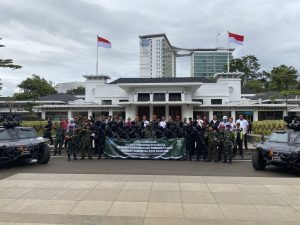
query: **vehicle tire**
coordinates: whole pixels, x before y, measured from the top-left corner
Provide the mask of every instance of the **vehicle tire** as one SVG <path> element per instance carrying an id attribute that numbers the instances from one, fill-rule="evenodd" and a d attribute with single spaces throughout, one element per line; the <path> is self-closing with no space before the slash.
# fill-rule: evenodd
<path id="1" fill-rule="evenodd" d="M 264 170 L 266 166 L 265 160 L 264 160 L 262 155 L 260 151 L 261 150 L 256 150 L 252 155 L 252 165 L 255 170 Z"/>
<path id="2" fill-rule="evenodd" d="M 50 158 L 50 149 L 48 145 L 44 143 L 41 147 L 39 156 L 38 158 L 38 162 L 41 164 L 47 164 L 49 162 Z"/>

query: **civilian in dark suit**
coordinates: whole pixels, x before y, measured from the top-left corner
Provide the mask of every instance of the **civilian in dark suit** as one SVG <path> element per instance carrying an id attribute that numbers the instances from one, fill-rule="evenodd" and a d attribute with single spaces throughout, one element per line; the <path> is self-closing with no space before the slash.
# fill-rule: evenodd
<path id="1" fill-rule="evenodd" d="M 209 125 L 213 127 L 213 130 L 217 130 L 220 123 L 220 121 L 218 120 L 216 115 L 214 115 L 213 118 L 214 119 L 210 121 Z"/>

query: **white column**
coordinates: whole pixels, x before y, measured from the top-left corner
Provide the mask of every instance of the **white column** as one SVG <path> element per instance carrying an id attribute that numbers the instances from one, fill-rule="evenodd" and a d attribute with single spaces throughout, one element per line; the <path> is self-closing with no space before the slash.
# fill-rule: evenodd
<path id="1" fill-rule="evenodd" d="M 150 121 L 151 121 L 153 116 L 153 106 L 151 103 L 149 109 L 150 107 L 149 117 L 151 117 L 147 119 Z"/>
<path id="2" fill-rule="evenodd" d="M 138 100 L 138 93 L 135 92 L 134 95 L 134 100 L 132 101 L 137 102 Z"/>
<path id="3" fill-rule="evenodd" d="M 213 119 L 213 110 L 209 110 L 209 119 L 208 117 L 209 121 Z"/>
<path id="4" fill-rule="evenodd" d="M 165 99 L 166 97 L 166 102 L 169 102 L 169 94 L 170 93 L 166 92 L 166 96 Z"/>
<path id="5" fill-rule="evenodd" d="M 150 96 L 150 102 L 153 102 L 153 93 L 151 91 Z"/>
<path id="6" fill-rule="evenodd" d="M 41 111 L 41 116 L 43 120 L 46 120 L 46 111 L 44 110 Z"/>
<path id="7" fill-rule="evenodd" d="M 169 105 L 166 105 L 165 108 L 165 116 L 168 121 L 169 113 Z"/>
<path id="8" fill-rule="evenodd" d="M 92 110 L 88 110 L 88 117 L 92 117 Z"/>
<path id="9" fill-rule="evenodd" d="M 236 115 L 235 110 L 232 110 L 231 113 L 231 118 L 232 116 L 234 123 L 236 120 Z"/>
<path id="10" fill-rule="evenodd" d="M 253 121 L 258 121 L 258 112 L 259 111 L 255 110 L 253 112 Z"/>
<path id="11" fill-rule="evenodd" d="M 287 116 L 288 115 L 287 110 L 283 110 L 283 116 Z M 282 119 L 283 119 L 283 118 L 282 117 Z"/>
<path id="12" fill-rule="evenodd" d="M 72 118 L 72 111 L 70 110 L 68 110 L 67 115 L 68 119 Z"/>
<path id="13" fill-rule="evenodd" d="M 182 95 L 182 101 L 185 102 L 186 101 L 185 96 L 185 91 L 183 91 L 181 97 Z"/>
<path id="14" fill-rule="evenodd" d="M 188 120 L 189 117 L 193 117 L 193 106 L 189 105 L 182 105 L 182 120 L 185 116 Z"/>
<path id="15" fill-rule="evenodd" d="M 109 109 L 109 115 L 113 116 L 113 110 L 111 109 Z"/>

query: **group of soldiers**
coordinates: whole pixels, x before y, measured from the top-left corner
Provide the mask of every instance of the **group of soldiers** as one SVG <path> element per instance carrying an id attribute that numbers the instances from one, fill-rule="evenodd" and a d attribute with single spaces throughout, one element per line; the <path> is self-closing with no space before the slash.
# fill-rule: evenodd
<path id="1" fill-rule="evenodd" d="M 224 116 L 222 121 L 217 120 L 216 116 L 209 122 L 205 116 L 201 119 L 199 115 L 195 121 L 191 118 L 181 120 L 177 115 L 174 120 L 171 116 L 167 121 L 164 116 L 159 120 L 155 114 L 150 122 L 144 115 L 141 121 L 138 117 L 133 120 L 129 117 L 125 122 L 122 117 L 106 117 L 102 116 L 96 119 L 83 117 L 79 117 L 71 118 L 67 121 L 61 121 L 59 126 L 55 130 L 55 137 L 54 144 L 55 150 L 54 155 L 61 153 L 64 144 L 70 161 L 72 155 L 75 161 L 79 152 L 82 160 L 87 156 L 90 160 L 95 153 L 100 160 L 104 152 L 105 141 L 105 137 L 128 139 L 155 138 L 159 139 L 162 138 L 170 139 L 175 138 L 185 138 L 186 142 L 186 157 L 191 161 L 195 154 L 198 161 L 202 159 L 209 162 L 213 161 L 217 162 L 223 160 L 224 163 L 232 163 L 232 159 L 239 148 L 239 154 L 243 159 L 243 143 L 245 136 L 245 132 L 238 121 L 235 124 Z M 45 127 L 45 137 L 49 136 L 49 131 L 51 137 L 52 122 L 48 120 L 48 124 Z"/>

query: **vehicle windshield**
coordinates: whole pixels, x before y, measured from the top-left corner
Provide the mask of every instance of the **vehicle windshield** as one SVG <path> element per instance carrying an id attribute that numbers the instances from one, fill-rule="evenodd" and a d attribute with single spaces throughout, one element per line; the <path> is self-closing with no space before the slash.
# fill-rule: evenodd
<path id="1" fill-rule="evenodd" d="M 37 136 L 36 133 L 37 132 L 33 129 L 27 128 L 21 128 L 19 129 L 6 129 L 0 130 L 0 141 L 7 140 L 15 140 L 19 139 L 34 138 Z"/>
<path id="2" fill-rule="evenodd" d="M 36 138 L 37 134 L 36 136 L 36 131 L 34 129 L 30 129 L 22 128 L 19 130 L 19 138 L 21 139 L 32 138 Z"/>
<path id="3" fill-rule="evenodd" d="M 271 142 L 275 142 L 286 143 L 288 142 L 288 133 L 286 132 L 281 132 L 283 133 L 279 132 L 278 133 L 276 132 L 274 133 L 269 137 L 269 141 Z"/>
<path id="4" fill-rule="evenodd" d="M 10 133 L 6 131 L 8 130 L 3 129 L 4 130 L 0 130 L 0 140 L 8 140 L 12 139 Z"/>

